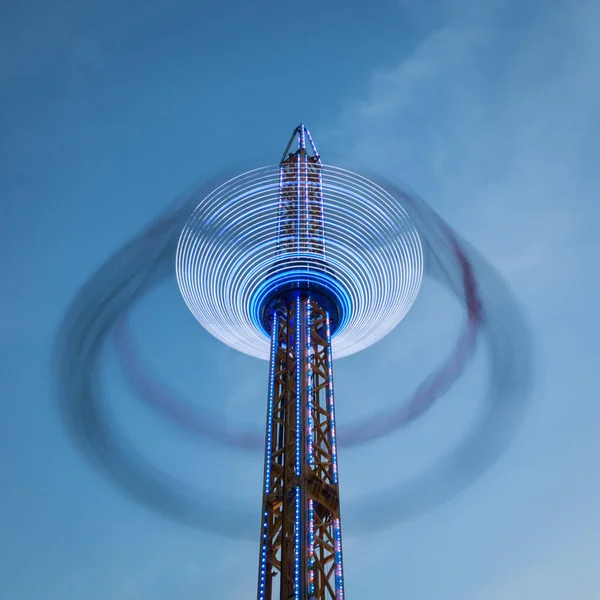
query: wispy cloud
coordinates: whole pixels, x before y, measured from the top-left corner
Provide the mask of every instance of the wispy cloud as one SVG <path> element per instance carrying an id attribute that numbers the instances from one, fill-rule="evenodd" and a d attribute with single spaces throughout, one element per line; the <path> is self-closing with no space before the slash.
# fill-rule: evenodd
<path id="1" fill-rule="evenodd" d="M 428 36 L 395 67 L 375 72 L 363 98 L 345 108 L 331 137 L 344 147 L 344 158 L 409 181 L 454 224 L 489 255 L 506 275 L 537 291 L 545 290 L 560 278 L 569 278 L 580 261 L 581 242 L 587 234 L 589 223 L 584 214 L 586 203 L 600 191 L 600 181 L 592 156 L 598 156 L 600 83 L 596 76 L 600 44 L 591 24 L 600 21 L 599 3 L 583 2 L 535 11 L 530 21 L 511 26 L 510 11 L 518 9 L 509 2 L 487 2 L 485 10 L 464 2 L 447 18 L 446 25 Z"/>
<path id="2" fill-rule="evenodd" d="M 459 2 L 444 15 L 444 24 L 421 41 L 409 55 L 398 58 L 397 66 L 376 70 L 358 99 L 346 104 L 326 142 L 338 145 L 339 160 L 371 169 L 393 179 L 407 181 L 501 271 L 531 312 L 551 305 L 556 315 L 564 315 L 573 302 L 572 286 L 590 290 L 594 262 L 600 254 L 600 244 L 591 226 L 600 213 L 595 206 L 600 186 L 597 163 L 600 152 L 600 40 L 596 31 L 600 18 L 600 3 L 594 0 L 538 4 L 499 0 L 485 3 Z M 570 561 L 570 567 L 560 570 L 558 565 L 569 553 L 580 558 L 598 551 L 576 536 L 562 536 L 560 551 L 546 553 L 533 565 L 526 556 L 541 551 L 537 541 L 516 533 L 522 551 L 517 558 L 507 553 L 494 578 L 482 585 L 472 576 L 461 583 L 454 575 L 455 597 L 510 599 L 537 598 L 592 600 L 598 596 L 600 582 L 589 561 Z M 368 547 L 350 548 L 351 562 L 358 565 L 369 555 Z M 434 597 L 440 588 L 425 582 L 413 597 Z M 572 573 L 578 573 L 582 578 L 574 587 Z"/>

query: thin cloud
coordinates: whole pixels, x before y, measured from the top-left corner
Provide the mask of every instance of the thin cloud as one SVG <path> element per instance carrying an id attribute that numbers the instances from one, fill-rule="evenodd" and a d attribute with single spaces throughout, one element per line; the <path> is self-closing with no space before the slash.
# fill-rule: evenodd
<path id="1" fill-rule="evenodd" d="M 375 71 L 363 97 L 345 108 L 330 138 L 343 145 L 344 159 L 384 171 L 385 175 L 407 179 L 478 247 L 493 260 L 505 275 L 524 285 L 529 292 L 541 292 L 572 275 L 571 266 L 579 264 L 579 243 L 588 225 L 583 213 L 586 199 L 597 195 L 600 181 L 590 160 L 590 126 L 597 122 L 600 82 L 592 75 L 597 72 L 600 40 L 589 24 L 600 20 L 599 3 L 589 2 L 549 11 L 527 28 L 490 27 L 491 17 L 505 3 L 495 2 L 488 11 L 474 11 L 469 5 L 450 19 L 443 28 L 429 35 L 409 56 L 402 59 L 395 68 Z"/>

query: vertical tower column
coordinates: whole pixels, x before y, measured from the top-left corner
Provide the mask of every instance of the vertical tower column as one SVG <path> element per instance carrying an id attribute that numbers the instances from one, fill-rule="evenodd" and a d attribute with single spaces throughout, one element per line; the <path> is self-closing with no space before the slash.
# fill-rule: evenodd
<path id="1" fill-rule="evenodd" d="M 271 353 L 264 484 L 258 600 L 344 600 L 342 562 L 341 533 L 331 347 L 331 322 L 329 313 L 314 299 L 300 292 L 289 292 L 275 304 L 272 323 Z"/>

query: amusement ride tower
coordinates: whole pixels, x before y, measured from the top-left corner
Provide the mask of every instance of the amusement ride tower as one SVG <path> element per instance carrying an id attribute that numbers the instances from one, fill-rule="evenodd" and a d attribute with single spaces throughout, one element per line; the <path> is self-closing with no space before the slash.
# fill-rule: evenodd
<path id="1" fill-rule="evenodd" d="M 319 282 L 301 263 L 321 262 L 326 273 L 323 205 L 320 158 L 307 130 L 301 125 L 294 132 L 281 161 L 278 249 L 278 253 L 291 255 L 298 261 L 300 270 L 286 273 L 275 269 L 263 312 L 264 325 L 271 335 L 271 353 L 261 540 L 258 599 L 273 598 L 275 577 L 279 576 L 279 598 L 343 598 L 342 547 L 333 389 L 331 337 L 339 323 L 340 308 L 325 279 Z"/>
<path id="2" fill-rule="evenodd" d="M 302 124 L 295 129 L 278 167 L 266 167 L 245 173 L 220 186 L 199 204 L 182 232 L 177 251 L 177 277 L 182 294 L 193 313 L 210 333 L 243 352 L 270 360 L 258 584 L 258 600 L 344 600 L 344 585 L 332 357 L 354 353 L 386 335 L 404 316 L 417 295 L 422 275 L 423 259 L 419 237 L 401 206 L 378 185 L 352 172 L 323 164 L 308 130 Z"/>
<path id="3" fill-rule="evenodd" d="M 503 449 L 501 437 L 515 425 L 529 394 L 530 349 L 523 320 L 506 286 L 480 256 L 466 247 L 440 217 L 417 197 L 389 183 L 378 184 L 352 171 L 322 163 L 307 128 L 297 126 L 279 164 L 254 169 L 228 180 L 203 184 L 124 246 L 95 273 L 77 294 L 60 329 L 56 351 L 57 377 L 61 412 L 75 443 L 95 467 L 145 505 L 202 530 L 253 540 L 258 528 L 241 505 L 227 508 L 227 500 L 208 491 L 183 489 L 133 449 L 109 410 L 105 410 L 98 378 L 103 351 L 112 340 L 123 373 L 137 395 L 166 418 L 199 436 L 246 452 L 266 448 L 260 532 L 258 600 L 344 600 L 344 585 L 332 361 L 365 349 L 390 333 L 409 311 L 416 298 L 425 272 L 458 298 L 465 308 L 465 322 L 452 353 L 399 406 L 386 407 L 372 394 L 360 399 L 376 413 L 344 427 L 340 443 L 355 446 L 391 433 L 421 416 L 460 376 L 481 339 L 485 338 L 489 361 L 485 412 L 472 432 L 449 455 L 409 486 L 397 487 L 365 500 L 369 511 L 387 523 L 387 506 L 399 507 L 400 518 L 442 501 L 481 475 Z M 173 274 L 173 265 L 181 294 L 191 312 L 208 332 L 237 351 L 270 362 L 265 447 L 262 432 L 245 430 L 169 392 L 138 357 L 125 318 L 146 293 Z"/>

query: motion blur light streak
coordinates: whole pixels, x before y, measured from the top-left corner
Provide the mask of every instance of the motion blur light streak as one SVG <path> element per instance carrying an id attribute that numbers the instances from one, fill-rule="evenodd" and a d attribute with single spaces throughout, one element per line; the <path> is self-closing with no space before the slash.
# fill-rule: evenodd
<path id="1" fill-rule="evenodd" d="M 140 397 L 171 420 L 201 436 L 242 449 L 265 449 L 264 435 L 242 431 L 182 399 L 157 380 L 137 356 L 126 322 L 127 315 L 151 288 L 173 278 L 176 249 L 182 258 L 177 260 L 177 277 L 189 307 L 201 323 L 219 318 L 228 325 L 217 337 L 256 357 L 271 355 L 262 306 L 269 301 L 274 278 L 289 275 L 286 285 L 305 276 L 306 267 L 317 264 L 315 281 L 334 296 L 340 316 L 333 338 L 333 356 L 353 353 L 375 342 L 395 326 L 410 307 L 418 291 L 422 273 L 433 277 L 450 290 L 466 308 L 465 325 L 452 354 L 398 408 L 377 414 L 354 425 L 335 424 L 340 445 L 362 444 L 393 432 L 422 415 L 462 374 L 480 338 L 486 341 L 489 369 L 485 408 L 476 426 L 449 456 L 417 478 L 344 505 L 345 533 L 373 530 L 437 505 L 474 482 L 499 456 L 518 423 L 529 394 L 531 354 L 526 327 L 511 294 L 495 271 L 448 227 L 441 218 L 420 199 L 388 182 L 365 178 L 336 167 L 323 166 L 323 205 L 327 208 L 327 189 L 339 201 L 338 214 L 322 211 L 327 244 L 318 262 L 315 249 L 296 245 L 298 255 L 306 264 L 286 262 L 271 243 L 282 234 L 275 219 L 261 229 L 258 215 L 268 207 L 271 214 L 279 208 L 280 169 L 267 167 L 202 187 L 183 198 L 111 258 L 78 293 L 60 329 L 55 355 L 61 406 L 65 421 L 75 442 L 95 466 L 142 503 L 186 523 L 214 533 L 250 539 L 255 535 L 254 514 L 235 502 L 184 485 L 152 466 L 125 443 L 105 408 L 97 375 L 102 350 L 113 340 L 123 372 Z M 346 203 L 359 202 L 361 185 L 382 205 L 360 223 L 345 209 Z M 358 240 L 334 222 L 339 218 L 383 233 Z M 219 256 L 226 266 L 221 273 L 214 269 L 217 255 L 238 226 L 245 230 L 232 250 Z M 243 350 L 236 326 L 252 329 L 252 346 Z M 409 278 L 396 281 L 402 261 L 412 265 Z M 199 224 L 207 239 L 193 242 L 191 236 Z M 375 336 L 367 329 L 370 313 L 380 330 Z M 247 264 L 249 256 L 259 257 L 260 273 Z M 309 502 L 307 512 L 313 533 L 315 509 Z M 329 249 L 329 227 L 340 240 Z M 246 300 L 238 302 L 232 290 L 243 289 Z M 381 264 L 368 263 L 370 253 L 383 259 Z M 231 219 L 245 205 L 243 220 Z M 252 193 L 261 200 L 250 210 Z M 306 575 L 312 583 L 315 571 L 311 565 Z M 309 324 L 312 310 L 301 308 Z M 405 293 L 402 300 L 391 296 L 391 291 Z M 236 180 L 236 194 L 226 194 Z M 261 570 L 265 562 L 264 545 L 261 549 Z M 201 201 L 214 196 L 216 205 Z M 307 418 L 307 426 L 313 435 L 313 423 Z M 350 181 L 336 184 L 334 176 Z"/>
<path id="2" fill-rule="evenodd" d="M 394 409 L 382 412 L 353 425 L 347 424 L 340 437 L 339 443 L 343 446 L 355 446 L 378 438 L 407 425 L 417 418 L 442 395 L 447 392 L 463 371 L 476 347 L 477 335 L 482 326 L 483 314 L 473 268 L 455 235 L 435 213 L 430 213 L 418 198 L 396 188 L 394 196 L 403 198 L 406 205 L 413 208 L 413 214 L 428 219 L 424 228 L 430 273 L 456 293 L 466 309 L 466 323 L 453 352 L 444 363 L 424 380 L 407 400 Z M 138 357 L 124 321 L 120 320 L 115 333 L 115 337 L 120 364 L 134 391 L 151 405 L 161 411 L 169 418 L 188 430 L 204 437 L 238 447 L 263 451 L 264 447 L 263 436 L 259 432 L 225 429 L 222 423 L 192 404 L 184 401 L 158 381 L 150 370 L 145 368 Z M 388 189 L 395 189 L 387 182 Z M 519 318 L 516 310 L 514 319 Z"/>
<path id="3" fill-rule="evenodd" d="M 79 291 L 59 330 L 54 357 L 61 413 L 72 439 L 93 466 L 127 492 L 130 497 L 172 518 L 218 535 L 253 538 L 254 530 L 250 514 L 238 507 L 230 508 L 227 499 L 193 490 L 156 468 L 132 449 L 119 433 L 103 401 L 99 373 L 102 351 L 110 341 L 112 328 L 121 315 L 130 308 L 154 285 L 172 272 L 170 265 L 175 248 L 175 231 L 179 232 L 183 223 L 180 205 L 176 204 L 140 236 L 127 244 L 98 271 Z"/>

